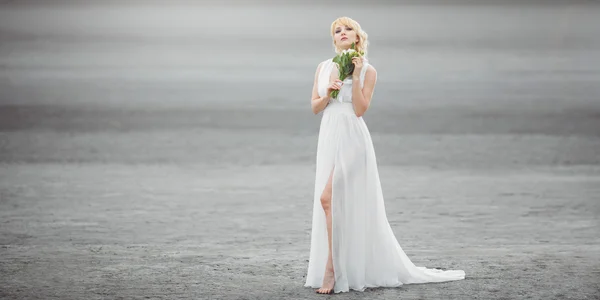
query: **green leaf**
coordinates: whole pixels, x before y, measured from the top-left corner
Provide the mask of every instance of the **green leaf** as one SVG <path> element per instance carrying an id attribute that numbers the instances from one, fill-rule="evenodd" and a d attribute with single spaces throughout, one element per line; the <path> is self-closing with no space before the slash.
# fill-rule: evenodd
<path id="1" fill-rule="evenodd" d="M 337 97 L 339 93 L 339 91 L 337 90 L 335 90 L 331 92 L 330 96 L 333 98 L 337 98 Z"/>

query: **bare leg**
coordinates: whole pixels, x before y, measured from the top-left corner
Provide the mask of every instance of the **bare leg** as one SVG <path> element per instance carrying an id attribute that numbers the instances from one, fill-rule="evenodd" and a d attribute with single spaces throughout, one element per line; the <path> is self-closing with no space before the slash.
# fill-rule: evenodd
<path id="1" fill-rule="evenodd" d="M 332 223 L 331 206 L 332 190 L 332 186 L 333 168 L 332 170 L 327 183 L 321 196 L 321 203 L 325 213 L 328 238 L 328 259 L 326 264 L 325 273 L 322 285 L 316 292 L 322 294 L 328 294 L 333 293 L 333 289 L 335 282 L 334 275 L 334 271 L 332 259 Z"/>

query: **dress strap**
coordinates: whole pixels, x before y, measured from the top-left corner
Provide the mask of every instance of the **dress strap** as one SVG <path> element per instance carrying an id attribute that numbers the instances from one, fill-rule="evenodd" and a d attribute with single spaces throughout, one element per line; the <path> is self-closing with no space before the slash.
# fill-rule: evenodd
<path id="1" fill-rule="evenodd" d="M 333 64 L 333 63 L 332 59 L 329 59 L 322 62 L 320 70 L 318 79 L 319 89 L 323 93 L 319 93 L 323 96 L 329 83 L 330 74 L 332 70 Z"/>
<path id="2" fill-rule="evenodd" d="M 363 69 L 362 67 L 360 76 L 361 82 L 361 87 L 364 86 L 365 75 L 369 65 L 368 61 L 365 57 L 363 60 Z"/>

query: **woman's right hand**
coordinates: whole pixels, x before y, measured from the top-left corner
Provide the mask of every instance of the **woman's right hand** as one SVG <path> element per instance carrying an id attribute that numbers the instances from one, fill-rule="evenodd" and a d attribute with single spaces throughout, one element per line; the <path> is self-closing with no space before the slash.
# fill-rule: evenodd
<path id="1" fill-rule="evenodd" d="M 343 84 L 342 80 L 336 79 L 328 85 L 327 90 L 327 96 L 331 96 L 330 95 L 333 90 L 339 90 Z"/>

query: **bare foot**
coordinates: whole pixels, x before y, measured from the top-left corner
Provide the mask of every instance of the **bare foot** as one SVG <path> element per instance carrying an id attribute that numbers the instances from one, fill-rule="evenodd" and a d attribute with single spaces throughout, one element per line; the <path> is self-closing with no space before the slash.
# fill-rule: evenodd
<path id="1" fill-rule="evenodd" d="M 324 277 L 322 287 L 316 291 L 316 293 L 323 294 L 332 294 L 335 282 L 334 276 L 334 272 L 333 268 L 327 268 Z"/>

